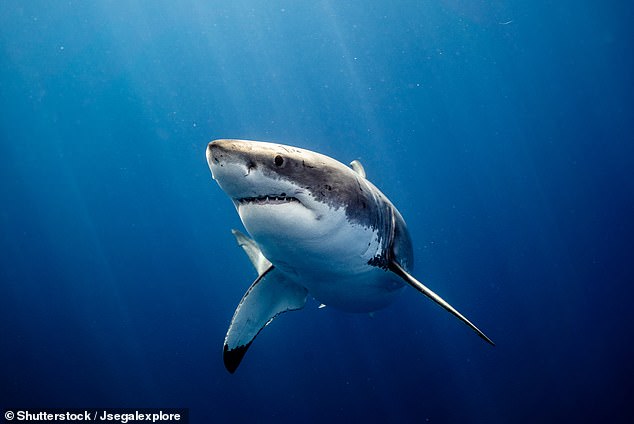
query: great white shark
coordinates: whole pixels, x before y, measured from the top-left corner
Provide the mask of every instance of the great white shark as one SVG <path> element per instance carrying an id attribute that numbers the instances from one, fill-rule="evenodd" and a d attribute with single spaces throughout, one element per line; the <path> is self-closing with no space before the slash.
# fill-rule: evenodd
<path id="1" fill-rule="evenodd" d="M 246 292 L 235 311 L 225 339 L 223 358 L 226 369 L 232 373 L 237 369 L 247 350 L 259 332 L 279 314 L 303 308 L 309 294 L 322 304 L 350 312 L 370 312 L 386 307 L 407 284 L 418 290 L 463 322 L 488 343 L 495 345 L 486 335 L 448 303 L 410 274 L 413 266 L 412 242 L 403 217 L 385 195 L 367 179 L 362 165 L 356 160 L 348 166 L 330 157 L 301 148 L 266 142 L 229 139 L 220 139 L 207 144 L 206 156 L 213 178 L 232 201 L 250 238 L 234 229 L 234 235 L 258 272 L 258 276 Z"/>

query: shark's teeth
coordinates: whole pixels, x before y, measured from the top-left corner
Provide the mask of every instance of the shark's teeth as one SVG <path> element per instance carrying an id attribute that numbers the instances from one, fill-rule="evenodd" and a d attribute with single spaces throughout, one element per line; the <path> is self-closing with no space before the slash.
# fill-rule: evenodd
<path id="1" fill-rule="evenodd" d="M 298 198 L 286 196 L 279 195 L 281 196 L 275 196 L 271 195 L 271 196 L 248 197 L 237 199 L 240 204 L 281 204 L 286 203 L 299 202 Z"/>

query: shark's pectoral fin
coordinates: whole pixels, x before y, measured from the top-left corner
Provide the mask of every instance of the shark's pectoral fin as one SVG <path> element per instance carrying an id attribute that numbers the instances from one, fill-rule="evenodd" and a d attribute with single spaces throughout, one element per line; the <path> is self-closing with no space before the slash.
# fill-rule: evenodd
<path id="1" fill-rule="evenodd" d="M 261 275 L 271 266 L 271 262 L 266 259 L 257 245 L 254 240 L 253 240 L 238 230 L 232 228 L 232 232 L 239 246 L 241 246 L 249 258 L 259 275 Z"/>
<path id="2" fill-rule="evenodd" d="M 408 273 L 399 263 L 393 260 L 389 264 L 389 269 L 404 280 L 406 282 L 417 290 L 425 295 L 456 317 L 468 326 L 487 342 L 494 346 L 496 344 L 489 338 L 465 317 L 443 299 Z"/>
<path id="3" fill-rule="evenodd" d="M 282 273 L 270 265 L 255 281 L 247 291 L 240 302 L 234 314 L 225 339 L 223 357 L 224 363 L 227 370 L 232 373 L 236 370 L 250 345 L 260 331 L 278 315 L 284 312 L 301 309 L 306 304 L 307 290 L 283 277 Z"/>

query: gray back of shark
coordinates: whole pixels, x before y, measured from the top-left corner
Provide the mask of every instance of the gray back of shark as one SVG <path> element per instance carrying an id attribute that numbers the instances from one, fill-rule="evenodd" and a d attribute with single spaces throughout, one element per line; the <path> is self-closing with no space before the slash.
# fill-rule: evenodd
<path id="1" fill-rule="evenodd" d="M 489 343 L 494 343 L 454 308 L 410 274 L 413 262 L 412 243 L 403 218 L 386 196 L 365 178 L 365 171 L 357 160 L 348 167 L 325 155 L 295 147 L 271 143 L 240 140 L 216 140 L 207 146 L 207 160 L 214 179 L 231 199 L 251 238 L 233 229 L 237 242 L 244 250 L 259 274 L 241 300 L 234 314 L 225 339 L 223 358 L 226 368 L 234 373 L 257 334 L 279 314 L 303 308 L 309 293 L 323 304 L 351 312 L 370 312 L 388 305 L 406 283 L 421 292 L 462 321 Z"/>

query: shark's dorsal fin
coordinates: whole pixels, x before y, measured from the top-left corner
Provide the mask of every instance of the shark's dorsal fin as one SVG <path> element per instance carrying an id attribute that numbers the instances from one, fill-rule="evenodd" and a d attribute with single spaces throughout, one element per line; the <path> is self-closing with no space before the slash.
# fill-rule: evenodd
<path id="1" fill-rule="evenodd" d="M 232 234 L 234 235 L 239 246 L 241 246 L 249 258 L 251 262 L 260 276 L 271 266 L 271 262 L 266 259 L 257 245 L 253 240 L 238 230 L 232 229 Z"/>
<path id="2" fill-rule="evenodd" d="M 406 271 L 396 260 L 392 259 L 389 264 L 389 269 L 414 288 L 428 297 L 436 303 L 455 316 L 474 331 L 483 339 L 491 345 L 495 346 L 495 343 L 489 338 L 465 317 L 438 295 L 420 282 Z"/>
<path id="3" fill-rule="evenodd" d="M 224 365 L 230 373 L 235 372 L 249 347 L 259 332 L 277 316 L 282 313 L 303 308 L 305 304 L 308 290 L 288 280 L 274 266 L 269 266 L 255 281 L 247 291 L 240 302 L 235 312 L 225 338 L 223 356 Z"/>
<path id="4" fill-rule="evenodd" d="M 366 173 L 364 168 L 360 161 L 355 159 L 350 164 L 350 166 L 356 173 L 364 178 L 366 178 Z"/>

